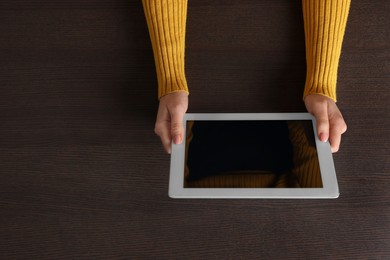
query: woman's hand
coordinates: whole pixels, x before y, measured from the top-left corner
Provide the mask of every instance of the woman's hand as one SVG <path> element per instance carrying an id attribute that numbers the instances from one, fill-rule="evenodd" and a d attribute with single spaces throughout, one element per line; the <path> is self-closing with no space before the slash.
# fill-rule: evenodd
<path id="1" fill-rule="evenodd" d="M 184 138 L 184 134 L 183 119 L 188 107 L 188 94 L 183 91 L 178 92 L 174 92 L 162 97 L 160 100 L 155 127 L 154 131 L 160 138 L 166 152 L 169 154 L 171 153 L 171 145 L 172 139 L 175 144 L 180 144 Z"/>
<path id="2" fill-rule="evenodd" d="M 320 140 L 325 142 L 329 139 L 330 144 L 332 152 L 334 153 L 338 151 L 340 146 L 341 139 L 341 135 L 346 132 L 347 126 L 339 109 L 334 101 L 328 97 L 317 94 L 310 94 L 312 95 L 307 95 L 304 99 L 305 104 L 308 111 L 310 113 L 316 118 L 317 124 L 317 132 Z"/>

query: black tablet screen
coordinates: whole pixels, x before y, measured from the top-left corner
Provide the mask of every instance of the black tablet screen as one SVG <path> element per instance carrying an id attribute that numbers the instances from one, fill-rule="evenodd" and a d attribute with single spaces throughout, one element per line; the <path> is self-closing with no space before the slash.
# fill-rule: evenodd
<path id="1" fill-rule="evenodd" d="M 251 120 L 224 121 L 219 120 L 215 121 L 187 121 L 186 142 L 185 170 L 184 187 L 189 188 L 307 188 L 322 188 L 322 183 L 312 124 L 311 120 L 267 120 L 263 121 Z"/>

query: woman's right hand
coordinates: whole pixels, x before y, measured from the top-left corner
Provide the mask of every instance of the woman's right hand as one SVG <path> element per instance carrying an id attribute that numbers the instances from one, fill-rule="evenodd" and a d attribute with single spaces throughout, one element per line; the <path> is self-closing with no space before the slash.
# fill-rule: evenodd
<path id="1" fill-rule="evenodd" d="M 338 151 L 340 146 L 341 138 L 342 134 L 346 133 L 347 126 L 342 115 L 335 102 L 331 99 L 325 96 L 317 94 L 310 94 L 305 97 L 304 100 L 307 110 L 316 118 L 317 124 L 317 128 L 318 136 L 321 141 L 325 142 L 329 139 L 331 150 L 334 153 Z"/>
<path id="2" fill-rule="evenodd" d="M 166 152 L 169 154 L 171 153 L 171 147 L 172 139 L 175 144 L 180 144 L 183 140 L 185 135 L 184 134 L 183 118 L 188 108 L 188 94 L 183 91 L 171 93 L 160 98 L 160 100 L 154 132 L 161 138 L 161 141 Z"/>

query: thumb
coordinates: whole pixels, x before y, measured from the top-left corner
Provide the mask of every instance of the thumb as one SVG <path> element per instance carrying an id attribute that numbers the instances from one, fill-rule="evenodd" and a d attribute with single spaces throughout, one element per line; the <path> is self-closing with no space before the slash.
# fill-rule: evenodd
<path id="1" fill-rule="evenodd" d="M 328 140 L 329 136 L 329 122 L 328 109 L 327 102 L 322 102 L 317 105 L 316 109 L 314 109 L 313 114 L 314 115 L 316 119 L 317 129 L 317 133 L 319 138 L 322 142 L 326 142 Z"/>
<path id="2" fill-rule="evenodd" d="M 183 121 L 184 113 L 177 111 L 175 111 L 175 112 L 171 114 L 171 133 L 172 139 L 175 144 L 179 144 L 181 143 L 183 139 L 184 133 Z"/>

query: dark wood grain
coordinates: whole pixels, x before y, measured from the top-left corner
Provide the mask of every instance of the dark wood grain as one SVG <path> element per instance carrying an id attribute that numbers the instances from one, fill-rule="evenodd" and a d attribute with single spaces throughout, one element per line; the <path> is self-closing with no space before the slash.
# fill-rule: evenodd
<path id="1" fill-rule="evenodd" d="M 174 200 L 167 197 L 169 161 L 153 131 L 157 102 L 156 79 L 150 42 L 140 1 L 87 1 L 3 0 L 0 6 L 0 259 L 358 259 L 390 259 L 390 137 L 389 105 L 390 65 L 389 1 L 355 0 L 352 4 L 340 64 L 338 87 L 338 103 L 350 127 L 343 139 L 341 150 L 334 157 L 341 194 L 337 200 Z M 288 112 L 305 111 L 301 100 L 305 75 L 305 56 L 302 13 L 300 1 L 236 1 L 198 0 L 189 2 L 186 57 L 187 76 L 191 88 L 189 112 Z"/>

